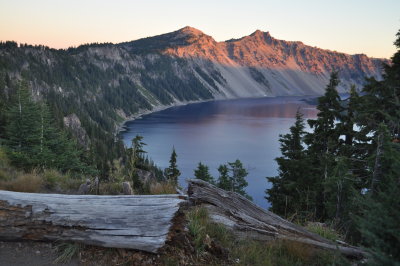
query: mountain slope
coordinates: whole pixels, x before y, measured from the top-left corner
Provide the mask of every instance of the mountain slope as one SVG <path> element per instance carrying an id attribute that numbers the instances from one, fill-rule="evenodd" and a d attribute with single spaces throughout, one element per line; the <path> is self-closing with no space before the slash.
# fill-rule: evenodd
<path id="1" fill-rule="evenodd" d="M 171 46 L 160 47 L 161 53 L 187 59 L 196 71 L 196 66 L 200 66 L 210 77 L 214 71 L 220 73 L 225 82 L 214 79 L 221 92 L 221 97 L 239 97 L 268 95 L 272 96 L 285 95 L 321 94 L 332 70 L 339 70 L 342 81 L 340 88 L 344 92 L 351 84 L 362 85 L 366 76 L 372 76 L 381 80 L 381 66 L 383 60 L 370 58 L 363 54 L 351 55 L 321 49 L 305 45 L 300 42 L 291 42 L 275 39 L 267 32 L 256 31 L 252 34 L 237 40 L 232 40 L 224 42 L 217 42 L 211 37 L 193 28 L 186 27 L 174 33 L 176 35 L 168 34 L 155 37 L 159 39 L 163 37 L 180 41 Z M 135 50 L 137 43 L 133 42 L 131 47 Z M 186 42 L 183 41 L 186 36 Z"/>
<path id="2" fill-rule="evenodd" d="M 328 79 L 329 73 L 334 69 L 339 70 L 342 79 L 341 90 L 345 91 L 351 83 L 361 86 L 365 77 L 370 76 L 381 79 L 381 65 L 385 60 L 369 58 L 364 55 L 349 55 L 308 46 L 298 42 L 289 42 L 275 39 L 265 32 L 257 31 L 240 39 L 217 43 L 213 38 L 194 28 L 186 27 L 177 31 L 161 35 L 119 44 L 90 44 L 64 50 L 57 50 L 42 46 L 18 45 L 14 42 L 0 43 L 0 84 L 4 84 L 1 89 L 10 96 L 18 81 L 23 77 L 28 80 L 35 98 L 48 100 L 59 117 L 60 124 L 69 115 L 75 114 L 90 138 L 112 139 L 119 124 L 141 111 L 200 100 L 266 96 L 322 94 Z"/>

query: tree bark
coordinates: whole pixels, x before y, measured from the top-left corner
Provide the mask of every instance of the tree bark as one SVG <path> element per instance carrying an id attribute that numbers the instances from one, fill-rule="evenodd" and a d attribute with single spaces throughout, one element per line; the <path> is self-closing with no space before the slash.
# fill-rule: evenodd
<path id="1" fill-rule="evenodd" d="M 220 189 L 202 180 L 192 179 L 189 183 L 188 195 L 191 202 L 196 205 L 202 205 L 208 209 L 211 219 L 215 222 L 223 224 L 232 230 L 237 236 L 249 237 L 258 240 L 285 240 L 297 242 L 321 249 L 335 251 L 339 251 L 343 254 L 350 257 L 360 258 L 365 257 L 366 253 L 359 248 L 333 242 L 313 233 L 298 225 L 292 223 L 269 211 L 262 209 L 244 197 L 236 193 Z"/>
<path id="2" fill-rule="evenodd" d="M 156 253 L 165 243 L 170 235 L 170 230 L 181 203 L 185 202 L 186 197 L 177 195 L 104 196 L 90 195 L 71 195 L 24 193 L 5 191 L 0 191 L 0 240 L 54 240 L 73 241 L 107 247 L 136 249 Z M 334 251 L 338 251 L 349 257 L 361 258 L 367 255 L 362 250 L 342 243 L 335 243 L 319 236 L 268 211 L 264 210 L 237 193 L 223 190 L 201 180 L 189 180 L 188 200 L 195 205 L 205 206 L 209 211 L 211 219 L 226 226 L 239 236 L 259 240 L 281 240 L 292 241 L 317 248 Z"/>
<path id="3" fill-rule="evenodd" d="M 136 249 L 156 253 L 158 249 L 162 247 L 167 240 L 172 221 L 179 208 L 180 204 L 183 200 L 179 199 L 178 195 L 116 196 L 74 195 L 46 194 L 24 193 L 4 191 L 0 191 L 0 240 L 57 240 L 74 241 L 82 243 L 107 247 Z"/>
<path id="4" fill-rule="evenodd" d="M 376 154 L 373 173 L 371 184 L 371 188 L 372 194 L 374 194 L 376 189 L 376 184 L 379 183 L 379 182 L 381 178 L 381 159 L 383 152 L 383 134 L 381 131 L 378 135 L 377 142 Z"/>

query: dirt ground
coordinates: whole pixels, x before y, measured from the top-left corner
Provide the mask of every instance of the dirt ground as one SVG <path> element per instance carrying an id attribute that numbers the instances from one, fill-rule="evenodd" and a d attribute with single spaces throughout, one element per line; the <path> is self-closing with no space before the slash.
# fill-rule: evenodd
<path id="1" fill-rule="evenodd" d="M 41 266 L 56 265 L 52 262 L 57 258 L 57 253 L 54 246 L 50 243 L 36 242 L 0 242 L 0 266 Z M 77 259 L 72 259 L 69 263 L 65 264 L 56 264 L 58 265 L 73 266 L 80 265 Z"/>

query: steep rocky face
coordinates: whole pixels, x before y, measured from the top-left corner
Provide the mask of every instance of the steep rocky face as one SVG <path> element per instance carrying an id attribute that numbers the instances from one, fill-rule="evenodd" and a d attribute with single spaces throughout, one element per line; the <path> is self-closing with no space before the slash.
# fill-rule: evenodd
<path id="1" fill-rule="evenodd" d="M 217 42 L 211 37 L 194 28 L 186 27 L 173 33 L 157 36 L 157 38 L 171 39 L 172 45 L 160 47 L 161 53 L 189 60 L 195 72 L 197 66 L 210 77 L 215 76 L 218 72 L 223 79 L 213 79 L 214 83 L 218 85 L 220 93 L 215 96 L 224 97 L 235 97 L 268 95 L 272 96 L 285 95 L 322 94 L 330 73 L 334 70 L 338 70 L 342 81 L 340 88 L 342 92 L 346 91 L 352 83 L 361 87 L 366 77 L 382 78 L 382 62 L 389 62 L 386 60 L 370 58 L 363 54 L 351 55 L 322 49 L 305 45 L 301 42 L 290 42 L 273 38 L 268 32 L 256 31 L 252 34 L 236 40 L 231 40 L 224 42 Z M 179 39 L 179 43 L 172 41 Z"/>
<path id="2" fill-rule="evenodd" d="M 76 138 L 79 144 L 85 148 L 85 149 L 89 149 L 90 144 L 90 140 L 85 129 L 82 127 L 81 122 L 74 112 L 73 113 L 63 118 L 63 120 L 65 127 L 69 129 Z"/>

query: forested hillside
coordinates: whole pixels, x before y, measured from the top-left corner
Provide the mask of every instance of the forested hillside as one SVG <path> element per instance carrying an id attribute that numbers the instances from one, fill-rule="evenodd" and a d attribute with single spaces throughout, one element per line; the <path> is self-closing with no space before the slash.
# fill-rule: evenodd
<path id="1" fill-rule="evenodd" d="M 137 58 L 123 50 L 106 44 L 85 46 L 65 51 L 51 49 L 46 47 L 18 46 L 14 41 L 0 44 L 0 73 L 1 91 L 3 106 L 3 115 L 16 94 L 20 85 L 21 79 L 25 81 L 33 99 L 47 103 L 56 120 L 59 127 L 70 127 L 71 133 L 81 140 L 82 146 L 89 150 L 99 169 L 104 170 L 108 168 L 107 162 L 122 155 L 123 151 L 123 146 L 116 135 L 118 127 L 122 122 L 142 110 L 150 110 L 155 106 L 166 106 L 178 102 L 184 102 L 202 99 L 211 99 L 212 95 L 194 76 L 191 72 L 184 73 L 185 62 L 160 55 L 154 55 L 139 59 L 143 65 L 136 65 Z M 126 66 L 107 58 L 107 53 L 112 53 L 126 57 L 123 61 Z M 180 63 L 184 80 L 177 79 L 173 67 Z M 100 58 L 96 51 L 103 54 Z M 134 70 L 128 72 L 129 67 Z"/>
<path id="2" fill-rule="evenodd" d="M 334 68 L 340 71 L 343 81 L 340 86 L 342 90 L 346 90 L 349 83 L 362 84 L 366 75 L 381 79 L 381 64 L 386 60 L 372 59 L 362 55 L 348 55 L 310 47 L 298 42 L 286 42 L 272 38 L 268 33 L 256 32 L 239 40 L 233 40 L 226 42 L 217 42 L 211 37 L 194 28 L 186 27 L 180 30 L 162 35 L 120 44 L 90 44 L 64 50 L 57 50 L 42 46 L 34 46 L 12 42 L 0 43 L 0 91 L 4 114 L 18 90 L 20 82 L 25 80 L 33 101 L 46 103 L 59 128 L 64 128 L 77 139 L 80 146 L 86 151 L 100 173 L 107 173 L 111 162 L 124 154 L 124 148 L 117 135 L 119 127 L 122 123 L 140 112 L 193 101 L 226 98 L 251 97 L 287 95 L 323 94 L 323 85 L 327 80 L 328 72 Z"/>

